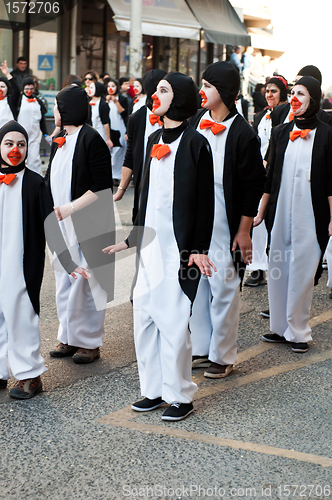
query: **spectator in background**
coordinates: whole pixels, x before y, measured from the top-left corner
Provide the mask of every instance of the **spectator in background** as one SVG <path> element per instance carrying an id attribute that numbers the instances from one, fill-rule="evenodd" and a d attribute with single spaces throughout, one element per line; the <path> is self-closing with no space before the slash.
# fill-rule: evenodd
<path id="1" fill-rule="evenodd" d="M 322 106 L 323 109 L 332 109 L 332 93 L 330 92 L 331 93 L 327 93 L 326 97 L 323 99 Z"/>
<path id="2" fill-rule="evenodd" d="M 241 72 L 243 65 L 241 62 L 240 55 L 240 47 L 236 46 L 233 47 L 233 52 L 230 58 L 230 60 L 239 70 Z"/>
<path id="3" fill-rule="evenodd" d="M 32 76 L 32 72 L 28 67 L 27 60 L 26 58 L 22 56 L 17 59 L 16 64 L 16 69 L 15 69 L 10 73 L 13 77 L 19 88 L 23 87 L 22 86 L 23 79 L 28 76 Z"/>
<path id="4" fill-rule="evenodd" d="M 254 93 L 252 95 L 254 106 L 254 112 L 256 113 L 263 110 L 267 105 L 267 100 L 266 102 L 265 96 L 266 88 L 264 84 L 258 83 L 256 85 Z"/>
<path id="5" fill-rule="evenodd" d="M 253 47 L 249 46 L 249 48 L 248 46 L 243 54 L 241 62 L 243 63 L 243 69 L 242 73 L 243 77 L 242 86 L 242 94 L 245 96 L 249 95 L 248 94 L 248 87 L 250 72 L 250 67 L 251 61 L 253 57 Z"/>
<path id="6" fill-rule="evenodd" d="M 92 82 L 96 82 L 99 80 L 99 76 L 98 73 L 93 70 L 90 70 L 86 72 L 83 77 L 82 82 L 85 86 L 89 86 Z"/>
<path id="7" fill-rule="evenodd" d="M 128 76 L 124 77 L 121 77 L 119 80 L 120 90 L 120 94 L 125 97 L 127 98 L 128 106 L 128 116 L 131 114 L 133 106 L 133 102 L 135 98 L 135 93 L 134 88 L 132 84 L 130 84 L 130 80 Z"/>
<path id="8" fill-rule="evenodd" d="M 252 57 L 250 65 L 250 73 L 254 79 L 258 82 L 262 82 L 263 77 L 264 73 L 263 59 L 262 52 L 258 50 L 255 50 Z"/>

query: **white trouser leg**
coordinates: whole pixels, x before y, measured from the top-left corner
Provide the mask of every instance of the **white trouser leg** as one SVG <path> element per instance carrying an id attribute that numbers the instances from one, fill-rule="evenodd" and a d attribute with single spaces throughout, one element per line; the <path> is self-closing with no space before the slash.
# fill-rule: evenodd
<path id="1" fill-rule="evenodd" d="M 189 326 L 191 334 L 192 350 L 193 356 L 208 356 L 212 332 L 212 328 L 210 312 L 211 300 L 211 291 L 209 282 L 207 277 L 202 275 L 200 279 L 196 295 L 192 309 L 192 314 L 190 318 Z"/>
<path id="2" fill-rule="evenodd" d="M 291 247 L 283 247 L 284 250 L 276 249 L 271 245 L 269 257 L 268 274 L 268 293 L 270 317 L 270 331 L 277 334 L 282 337 L 288 326 L 287 317 L 287 293 L 289 278 L 289 271 L 290 261 L 292 257 L 290 253 Z"/>
<path id="3" fill-rule="evenodd" d="M 328 277 L 327 286 L 328 288 L 332 288 L 332 239 L 330 236 L 329 242 L 326 249 L 325 254 L 324 256 L 327 262 L 328 272 Z"/>
<path id="4" fill-rule="evenodd" d="M 40 137 L 39 137 L 29 141 L 28 152 L 28 157 L 27 161 L 29 169 L 34 171 L 42 175 L 42 165 L 40 157 Z"/>
<path id="5" fill-rule="evenodd" d="M 88 280 L 85 280 L 82 276 L 78 275 L 76 280 L 65 273 L 55 272 L 57 290 L 56 293 L 56 298 L 58 314 L 60 324 L 58 334 L 58 340 L 65 344 L 89 349 L 93 349 L 102 346 L 102 339 L 105 333 L 104 329 L 105 309 L 97 310 L 93 298 Z M 105 306 L 106 308 L 106 295 L 105 297 Z"/>
<path id="6" fill-rule="evenodd" d="M 7 360 L 8 344 L 8 335 L 7 331 L 6 324 L 3 313 L 1 311 L 0 316 L 0 380 L 9 380 L 10 376 Z"/>
<path id="7" fill-rule="evenodd" d="M 124 160 L 124 158 L 126 150 L 126 144 L 125 146 L 119 147 L 114 147 L 111 154 L 112 158 L 112 175 L 113 179 L 116 179 L 121 180 L 122 174 L 122 168 Z"/>

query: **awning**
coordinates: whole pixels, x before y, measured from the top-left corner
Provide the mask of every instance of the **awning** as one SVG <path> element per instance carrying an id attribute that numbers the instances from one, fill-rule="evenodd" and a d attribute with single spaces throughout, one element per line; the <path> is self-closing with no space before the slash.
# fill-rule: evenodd
<path id="1" fill-rule="evenodd" d="M 146 35 L 191 39 L 199 40 L 200 30 L 200 25 L 192 13 L 184 0 L 143 0 L 142 13 L 142 33 Z M 130 31 L 130 0 L 107 0 L 115 15 L 113 18 L 118 31 Z"/>
<path id="2" fill-rule="evenodd" d="M 251 41 L 245 26 L 241 21 L 236 12 L 228 0 L 186 0 L 204 31 L 204 39 L 208 42 L 223 44 L 249 46 L 251 45 Z"/>
<path id="3" fill-rule="evenodd" d="M 260 28 L 248 28 L 248 32 L 250 33 L 252 44 L 253 47 L 258 48 L 264 50 L 266 55 L 270 55 L 272 57 L 280 57 L 284 53 L 286 49 L 283 45 L 283 42 L 279 43 L 278 41 L 272 34 L 265 30 Z"/>

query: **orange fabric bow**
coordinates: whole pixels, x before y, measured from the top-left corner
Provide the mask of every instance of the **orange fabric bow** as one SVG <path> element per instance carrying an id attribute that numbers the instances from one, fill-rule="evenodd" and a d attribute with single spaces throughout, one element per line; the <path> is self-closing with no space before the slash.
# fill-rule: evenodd
<path id="1" fill-rule="evenodd" d="M 201 129 L 205 129 L 210 128 L 213 134 L 215 135 L 225 130 L 226 128 L 224 125 L 208 120 L 205 119 L 201 121 L 200 126 Z"/>
<path id="2" fill-rule="evenodd" d="M 137 98 L 132 102 L 135 104 L 138 102 L 139 102 L 139 98 Z"/>
<path id="3" fill-rule="evenodd" d="M 154 125 L 158 122 L 158 125 L 162 126 L 163 124 L 163 123 L 160 118 L 160 117 L 154 114 L 150 114 L 149 117 L 150 124 L 153 126 Z"/>
<path id="4" fill-rule="evenodd" d="M 90 106 L 94 106 L 95 104 L 95 102 L 90 101 L 89 104 Z"/>
<path id="5" fill-rule="evenodd" d="M 265 115 L 266 119 L 270 119 L 271 117 L 269 113 Z"/>
<path id="6" fill-rule="evenodd" d="M 55 139 L 54 138 L 53 142 L 58 144 L 58 148 L 60 148 L 64 145 L 66 141 L 65 137 L 59 137 Z"/>
<path id="7" fill-rule="evenodd" d="M 289 117 L 289 122 L 292 121 L 293 121 L 294 117 L 294 113 L 292 112 L 290 112 Z"/>
<path id="8" fill-rule="evenodd" d="M 0 175 L 0 183 L 6 183 L 4 184 L 8 185 L 13 181 L 16 176 L 16 174 L 2 174 L 4 175 Z"/>
<path id="9" fill-rule="evenodd" d="M 150 156 L 153 158 L 155 158 L 155 157 L 159 160 L 166 155 L 170 153 L 171 150 L 170 149 L 168 145 L 162 144 L 155 144 L 152 149 Z"/>
<path id="10" fill-rule="evenodd" d="M 290 132 L 290 140 L 293 141 L 297 139 L 298 137 L 305 138 L 311 131 L 311 129 L 306 129 L 302 130 L 298 130 Z"/>
<path id="11" fill-rule="evenodd" d="M 29 103 L 34 102 L 38 101 L 37 100 L 36 98 L 30 98 L 32 99 L 27 98 L 27 100 Z"/>

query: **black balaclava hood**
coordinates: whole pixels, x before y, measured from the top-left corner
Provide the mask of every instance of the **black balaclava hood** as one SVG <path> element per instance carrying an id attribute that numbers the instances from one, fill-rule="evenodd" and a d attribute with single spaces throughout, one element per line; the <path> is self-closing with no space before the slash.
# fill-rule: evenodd
<path id="1" fill-rule="evenodd" d="M 11 120 L 0 129 L 0 146 L 3 140 L 3 139 L 7 133 L 12 132 L 18 132 L 24 135 L 28 145 L 28 135 L 25 129 L 18 123 L 14 120 Z M 26 155 L 23 161 L 19 165 L 15 166 L 3 160 L 1 156 L 1 150 L 0 153 L 0 171 L 2 174 L 15 173 L 19 172 L 25 168 L 25 161 L 27 157 L 28 153 L 28 147 L 27 148 Z M 6 168 L 1 168 L 1 165 L 6 165 Z"/>
<path id="2" fill-rule="evenodd" d="M 305 87 L 308 91 L 310 95 L 310 103 L 308 109 L 300 117 L 302 120 L 298 117 L 294 117 L 294 120 L 298 128 L 303 129 L 311 128 L 312 129 L 316 127 L 318 122 L 317 117 L 317 113 L 320 107 L 320 102 L 322 93 L 320 85 L 318 80 L 310 76 L 306 76 L 301 78 L 297 81 L 296 85 L 301 85 Z"/>
<path id="3" fill-rule="evenodd" d="M 320 71 L 316 66 L 312 65 L 310 65 L 303 67 L 298 73 L 298 75 L 302 77 L 307 76 L 313 77 L 314 78 L 319 81 L 320 86 L 322 83 L 322 76 Z"/>
<path id="4" fill-rule="evenodd" d="M 24 87 L 27 85 L 34 85 L 34 81 L 33 78 L 28 76 L 29 77 L 25 77 L 22 82 L 22 90 L 24 90 Z"/>
<path id="5" fill-rule="evenodd" d="M 169 108 L 165 115 L 170 119 L 176 121 L 183 121 L 192 116 L 196 113 L 198 108 L 197 95 L 197 87 L 191 77 L 179 72 L 170 72 L 161 80 L 166 80 L 171 85 L 174 96 Z"/>
<path id="6" fill-rule="evenodd" d="M 235 107 L 234 103 L 238 94 L 240 87 L 240 76 L 238 68 L 233 63 L 224 61 L 219 61 L 208 66 L 203 73 L 202 78 L 215 87 L 218 91 L 223 102 L 230 111 Z"/>
<path id="7" fill-rule="evenodd" d="M 274 84 L 275 85 L 279 88 L 280 92 L 280 102 L 282 102 L 287 101 L 288 89 L 288 84 L 286 80 L 281 76 L 279 75 L 280 76 L 271 77 L 273 78 L 269 79 L 266 85 L 270 84 Z"/>
<path id="8" fill-rule="evenodd" d="M 108 94 L 108 90 L 107 88 L 110 81 L 114 83 L 115 83 L 116 87 L 116 92 L 113 94 L 111 95 L 118 95 L 120 91 L 120 88 L 118 80 L 112 78 L 108 78 L 104 80 L 105 87 L 106 85 L 107 92 Z"/>
<path id="9" fill-rule="evenodd" d="M 99 82 L 94 82 L 95 88 L 95 96 L 98 97 L 102 97 L 100 96 L 105 95 L 106 91 L 105 85 Z"/>
<path id="10" fill-rule="evenodd" d="M 7 78 L 3 76 L 0 77 L 0 82 L 4 82 L 6 84 L 7 88 L 7 96 L 10 95 L 10 86 L 9 82 Z"/>
<path id="11" fill-rule="evenodd" d="M 146 104 L 148 108 L 149 108 L 151 112 L 152 110 L 153 103 L 152 96 L 155 92 L 158 84 L 160 80 L 161 80 L 166 76 L 166 72 L 162 70 L 158 69 L 154 69 L 156 70 L 151 70 L 144 75 L 142 80 L 143 82 L 143 87 L 144 87 L 147 98 Z"/>
<path id="12" fill-rule="evenodd" d="M 84 89 L 75 85 L 69 85 L 59 92 L 56 97 L 57 104 L 61 117 L 61 122 L 62 126 L 68 125 L 79 126 L 84 124 L 88 118 L 89 104 L 89 99 Z"/>

